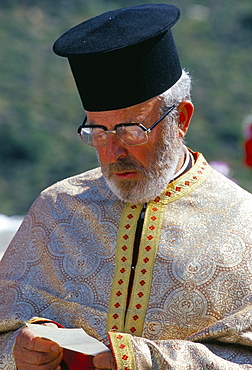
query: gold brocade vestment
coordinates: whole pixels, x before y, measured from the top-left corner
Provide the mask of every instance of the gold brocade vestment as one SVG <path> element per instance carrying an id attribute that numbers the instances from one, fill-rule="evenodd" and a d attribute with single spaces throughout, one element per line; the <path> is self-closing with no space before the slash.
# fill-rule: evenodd
<path id="1" fill-rule="evenodd" d="M 126 204 L 117 199 L 110 191 L 98 169 L 62 181 L 45 190 L 34 203 L 5 254 L 0 265 L 1 284 L 0 289 L 0 369 L 15 369 L 12 354 L 12 348 L 18 328 L 34 316 L 44 317 L 58 322 L 66 327 L 82 327 L 91 335 L 111 346 L 115 355 L 118 369 L 252 369 L 252 321 L 251 306 L 252 270 L 252 196 L 235 184 L 210 168 L 201 154 L 197 156 L 196 163 L 190 170 L 171 183 L 164 192 L 147 206 L 130 300 L 127 307 L 127 296 L 136 224 L 143 205 Z"/>

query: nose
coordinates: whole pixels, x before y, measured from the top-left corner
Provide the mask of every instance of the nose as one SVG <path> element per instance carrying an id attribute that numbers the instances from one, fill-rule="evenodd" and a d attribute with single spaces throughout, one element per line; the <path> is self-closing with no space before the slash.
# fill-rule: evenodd
<path id="1" fill-rule="evenodd" d="M 115 163 L 116 162 L 118 158 L 123 158 L 127 156 L 128 152 L 126 147 L 118 138 L 115 133 L 111 133 L 107 135 L 107 144 L 105 147 L 105 153 L 107 162 L 111 163 Z"/>

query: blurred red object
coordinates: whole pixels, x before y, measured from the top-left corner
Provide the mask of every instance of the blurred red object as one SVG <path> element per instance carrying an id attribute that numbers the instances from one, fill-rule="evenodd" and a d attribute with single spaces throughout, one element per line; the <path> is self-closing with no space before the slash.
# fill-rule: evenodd
<path id="1" fill-rule="evenodd" d="M 252 167 L 252 123 L 246 127 L 245 132 L 245 141 L 244 145 L 245 151 L 245 164 L 248 166 Z"/>
<path id="2" fill-rule="evenodd" d="M 66 349 L 64 349 L 63 363 L 61 364 L 62 370 L 86 370 L 88 369 L 93 370 L 95 369 L 93 365 L 93 356 L 89 355 L 87 355 Z"/>

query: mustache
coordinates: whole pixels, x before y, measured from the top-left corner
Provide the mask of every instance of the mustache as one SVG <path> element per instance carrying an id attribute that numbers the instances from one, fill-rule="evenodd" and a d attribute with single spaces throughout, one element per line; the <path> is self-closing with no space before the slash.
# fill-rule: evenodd
<path id="1" fill-rule="evenodd" d="M 114 163 L 109 163 L 107 166 L 107 171 L 111 173 L 118 172 L 129 172 L 137 170 L 138 171 L 146 175 L 146 171 L 141 163 L 139 163 L 136 159 L 130 158 L 118 158 L 116 162 Z"/>

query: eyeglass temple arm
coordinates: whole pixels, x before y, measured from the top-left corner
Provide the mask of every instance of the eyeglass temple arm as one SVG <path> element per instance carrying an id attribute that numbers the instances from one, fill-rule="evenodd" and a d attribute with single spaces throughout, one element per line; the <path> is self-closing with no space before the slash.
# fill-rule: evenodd
<path id="1" fill-rule="evenodd" d="M 85 117 L 82 124 L 78 127 L 77 132 L 79 135 L 80 133 L 80 132 L 83 127 L 86 123 L 87 119 L 87 116 L 85 116 Z"/>
<path id="2" fill-rule="evenodd" d="M 168 108 L 167 112 L 166 112 L 153 124 L 147 129 L 147 133 L 148 133 L 158 124 L 177 106 L 175 105 L 171 106 L 170 108 Z"/>

